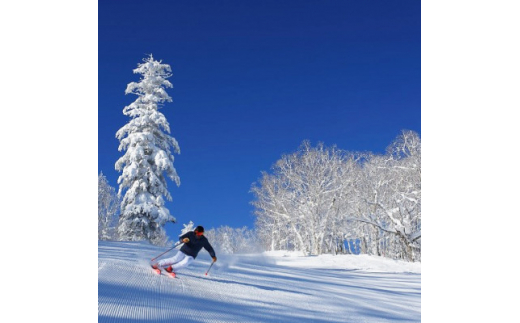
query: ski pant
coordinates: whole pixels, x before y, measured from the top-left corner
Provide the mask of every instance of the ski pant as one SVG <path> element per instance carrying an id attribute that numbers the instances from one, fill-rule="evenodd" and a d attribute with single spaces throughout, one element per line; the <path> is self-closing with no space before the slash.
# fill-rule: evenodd
<path id="1" fill-rule="evenodd" d="M 164 259 L 158 262 L 158 266 L 163 267 L 167 267 L 171 265 L 173 269 L 174 273 L 180 269 L 188 266 L 194 259 L 192 256 L 189 256 L 180 251 L 178 251 L 173 257 Z"/>

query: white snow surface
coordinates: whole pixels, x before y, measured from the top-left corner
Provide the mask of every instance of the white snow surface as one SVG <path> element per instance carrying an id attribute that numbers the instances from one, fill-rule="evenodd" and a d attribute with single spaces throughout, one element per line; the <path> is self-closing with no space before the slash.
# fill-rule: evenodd
<path id="1" fill-rule="evenodd" d="M 178 278 L 155 274 L 149 266 L 150 260 L 168 249 L 153 246 L 145 242 L 120 242 L 98 241 L 98 322 L 143 322 L 180 322 L 184 323 L 205 322 L 289 322 L 293 323 L 318 322 L 421 322 L 421 263 L 410 263 L 363 255 L 327 255 L 304 257 L 295 253 L 280 252 L 240 255 L 217 255 L 218 259 L 206 276 L 211 259 L 204 249 L 189 267 L 178 272 Z M 161 258 L 171 256 L 178 250 L 174 249 Z"/>

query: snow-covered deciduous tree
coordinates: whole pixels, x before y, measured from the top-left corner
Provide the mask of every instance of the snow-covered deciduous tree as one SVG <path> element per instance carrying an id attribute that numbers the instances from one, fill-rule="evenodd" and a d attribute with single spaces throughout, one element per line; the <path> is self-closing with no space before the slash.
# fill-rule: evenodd
<path id="1" fill-rule="evenodd" d="M 218 241 L 218 245 L 221 252 L 229 254 L 237 253 L 238 247 L 234 242 L 234 229 L 228 226 L 218 227 L 216 234 L 216 241 Z"/>
<path id="2" fill-rule="evenodd" d="M 101 171 L 98 177 L 98 240 L 115 240 L 116 236 L 115 228 L 117 221 L 117 213 L 119 209 L 120 200 L 117 195 L 114 187 L 110 186 L 106 177 Z"/>
<path id="3" fill-rule="evenodd" d="M 412 131 L 403 131 L 387 149 L 387 153 L 383 155 L 372 155 L 362 166 L 361 177 L 358 181 L 357 189 L 358 193 L 358 212 L 348 214 L 348 219 L 366 226 L 363 235 L 362 248 L 372 248 L 371 253 L 381 254 L 383 248 L 396 258 L 401 258 L 409 260 L 420 260 L 421 216 L 421 142 L 418 134 Z M 367 242 L 372 241 L 376 243 Z"/>
<path id="4" fill-rule="evenodd" d="M 259 182 L 252 185 L 252 189 L 255 199 L 252 203 L 255 207 L 257 236 L 265 250 L 295 250 L 310 254 L 349 252 L 344 241 L 349 240 L 359 246 L 362 253 L 371 254 L 412 261 L 420 261 L 421 241 L 421 148 L 419 135 L 412 131 L 403 131 L 387 149 L 386 154 L 380 155 L 369 153 L 350 153 L 333 148 L 326 148 L 321 144 L 313 148 L 305 141 L 296 153 L 283 156 L 273 167 L 271 173 L 263 172 Z"/>
<path id="5" fill-rule="evenodd" d="M 312 148 L 309 142 L 305 141 L 297 152 L 292 154 L 283 156 L 273 167 L 273 175 L 264 173 L 258 185 L 253 185 L 252 190 L 256 197 L 252 204 L 256 207 L 257 226 L 260 226 L 259 235 L 264 239 L 270 236 L 269 249 L 276 249 L 283 245 L 291 246 L 305 254 L 320 254 L 326 252 L 335 252 L 343 247 L 342 219 L 340 217 L 340 205 L 344 205 L 349 198 L 349 187 L 354 185 L 349 174 L 356 166 L 355 155 L 341 151 L 334 147 L 327 148 L 321 143 Z"/>
<path id="6" fill-rule="evenodd" d="M 205 235 L 215 249 L 219 252 L 228 254 L 245 253 L 253 253 L 265 250 L 260 245 L 254 230 L 250 230 L 246 227 L 238 228 L 232 228 L 228 226 L 222 226 L 216 229 L 213 228 L 205 232 Z"/>
<path id="7" fill-rule="evenodd" d="M 195 227 L 193 221 L 191 221 L 187 224 L 183 224 L 184 228 L 181 230 L 181 234 L 178 236 L 181 236 L 191 231 L 194 231 Z"/>
<path id="8" fill-rule="evenodd" d="M 164 89 L 173 87 L 167 79 L 172 75 L 170 65 L 154 60 L 150 54 L 133 72 L 141 75 L 140 81 L 128 83 L 125 93 L 137 95 L 137 99 L 123 109 L 123 113 L 131 118 L 127 124 L 117 131 L 116 136 L 120 140 L 119 151 L 127 151 L 115 164 L 115 169 L 122 172 L 118 180 L 120 197 L 126 189 L 121 205 L 121 214 L 118 230 L 121 240 L 148 240 L 155 244 L 162 244 L 167 240 L 163 226 L 168 222 L 175 222 L 175 218 L 171 215 L 165 205 L 164 196 L 167 200 L 172 201 L 171 196 L 167 189 L 166 176 L 180 186 L 180 180 L 174 167 L 174 160 L 173 153 L 180 153 L 180 149 L 176 140 L 170 134 L 169 124 L 159 109 L 163 107 L 164 102 L 172 102 L 171 98 Z"/>

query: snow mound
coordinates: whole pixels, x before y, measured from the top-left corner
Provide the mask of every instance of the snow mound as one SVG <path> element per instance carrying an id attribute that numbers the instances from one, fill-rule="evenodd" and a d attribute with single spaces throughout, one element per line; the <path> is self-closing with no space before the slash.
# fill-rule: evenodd
<path id="1" fill-rule="evenodd" d="M 421 273 L 421 263 L 414 263 L 398 260 L 394 260 L 382 257 L 363 255 L 331 255 L 305 256 L 300 252 L 274 251 L 262 253 L 262 257 L 271 257 L 275 261 L 276 265 L 294 267 L 317 268 L 324 268 L 354 270 L 361 270 L 371 272 L 413 273 Z"/>

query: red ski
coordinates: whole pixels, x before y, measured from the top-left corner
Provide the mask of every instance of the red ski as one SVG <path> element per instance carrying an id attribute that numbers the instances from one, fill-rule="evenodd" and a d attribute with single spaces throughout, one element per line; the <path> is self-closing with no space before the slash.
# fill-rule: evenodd
<path id="1" fill-rule="evenodd" d="M 176 277 L 175 271 L 174 273 L 171 266 L 167 268 L 164 268 L 164 271 L 165 269 L 167 275 L 173 278 L 177 278 Z"/>
<path id="2" fill-rule="evenodd" d="M 159 275 L 163 274 L 168 276 L 172 278 L 177 278 L 175 272 L 170 272 L 166 269 L 165 268 L 155 267 L 155 269 L 153 265 L 151 265 L 152 269 L 155 273 Z M 164 274 L 163 271 L 161 269 L 165 270 L 164 271 Z"/>
<path id="3" fill-rule="evenodd" d="M 152 265 L 151 266 L 152 270 L 157 274 L 160 275 L 161 273 L 161 269 L 159 267 Z"/>

